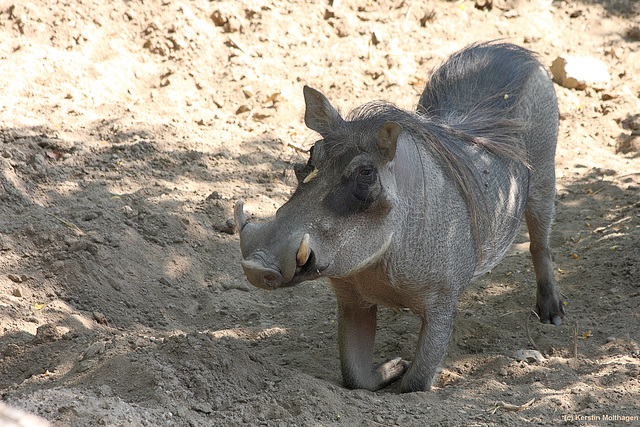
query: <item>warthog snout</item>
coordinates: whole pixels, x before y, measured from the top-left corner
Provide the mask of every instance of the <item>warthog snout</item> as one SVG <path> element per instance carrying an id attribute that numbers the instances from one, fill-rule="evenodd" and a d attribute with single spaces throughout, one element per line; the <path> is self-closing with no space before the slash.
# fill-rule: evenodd
<path id="1" fill-rule="evenodd" d="M 282 286 L 283 282 L 283 275 L 275 268 L 266 266 L 260 261 L 256 259 L 244 259 L 241 263 L 244 272 L 249 282 L 253 285 L 260 288 L 271 290 Z"/>
<path id="2" fill-rule="evenodd" d="M 291 286 L 318 275 L 315 263 L 315 255 L 311 247 L 311 237 L 307 232 L 301 237 L 297 233 L 288 238 L 282 239 L 277 227 L 274 223 L 258 224 L 248 222 L 243 209 L 243 201 L 239 200 L 236 204 L 234 215 L 237 229 L 240 235 L 243 259 L 241 263 L 244 272 L 249 282 L 256 287 L 270 290 L 278 288 Z"/>

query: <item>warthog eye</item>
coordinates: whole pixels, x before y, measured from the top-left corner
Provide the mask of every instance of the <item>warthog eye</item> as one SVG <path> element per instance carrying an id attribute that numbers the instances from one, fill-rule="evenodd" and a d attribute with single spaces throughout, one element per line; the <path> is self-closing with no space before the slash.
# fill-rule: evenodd
<path id="1" fill-rule="evenodd" d="M 359 200 L 366 202 L 373 197 L 371 186 L 377 181 L 377 173 L 375 168 L 371 166 L 361 166 L 352 174 L 353 187 L 352 185 L 353 195 Z"/>
<path id="2" fill-rule="evenodd" d="M 376 176 L 376 169 L 371 166 L 361 166 L 356 172 L 356 180 L 371 184 L 371 183 L 375 182 Z"/>

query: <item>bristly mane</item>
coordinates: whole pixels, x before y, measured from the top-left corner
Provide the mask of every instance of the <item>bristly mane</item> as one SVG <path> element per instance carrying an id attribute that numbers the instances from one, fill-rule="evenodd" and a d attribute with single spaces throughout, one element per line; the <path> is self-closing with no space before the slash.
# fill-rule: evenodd
<path id="1" fill-rule="evenodd" d="M 532 52 L 510 44 L 491 42 L 473 45 L 455 54 L 433 72 L 420 99 L 416 113 L 406 112 L 387 102 L 376 101 L 365 104 L 350 112 L 342 129 L 336 129 L 336 140 L 334 145 L 331 137 L 324 139 L 331 157 L 352 149 L 369 151 L 382 124 L 388 121 L 396 122 L 412 135 L 414 141 L 422 143 L 439 158 L 458 186 L 469 207 L 477 242 L 479 256 L 482 257 L 480 230 L 481 220 L 490 225 L 489 213 L 478 178 L 479 173 L 463 148 L 467 145 L 474 146 L 496 155 L 515 160 L 529 167 L 526 151 L 521 137 L 526 125 L 514 110 L 518 107 L 526 81 L 539 64 Z M 338 137 L 344 132 L 348 132 L 349 138 Z"/>
<path id="2" fill-rule="evenodd" d="M 414 143 L 422 146 L 433 153 L 457 185 L 469 208 L 477 243 L 479 257 L 482 257 L 480 226 L 481 221 L 490 226 L 489 211 L 484 198 L 484 192 L 479 181 L 480 173 L 464 149 L 465 146 L 474 146 L 499 156 L 513 159 L 526 165 L 525 154 L 522 143 L 517 136 L 522 127 L 518 121 L 503 121 L 500 128 L 494 129 L 494 135 L 486 135 L 478 136 L 467 133 L 445 122 L 438 117 L 423 115 L 402 110 L 390 103 L 379 101 L 374 101 L 358 107 L 347 116 L 348 130 L 350 137 L 343 139 L 343 145 L 334 146 L 331 155 L 339 155 L 338 151 L 353 149 L 367 151 L 372 150 L 376 140 L 375 130 L 380 129 L 383 123 L 390 121 L 400 124 L 404 130 L 410 134 Z M 418 159 L 422 170 L 424 152 L 418 148 Z M 350 141 L 350 147 L 345 146 L 345 141 Z M 428 178 L 423 177 L 425 183 Z"/>

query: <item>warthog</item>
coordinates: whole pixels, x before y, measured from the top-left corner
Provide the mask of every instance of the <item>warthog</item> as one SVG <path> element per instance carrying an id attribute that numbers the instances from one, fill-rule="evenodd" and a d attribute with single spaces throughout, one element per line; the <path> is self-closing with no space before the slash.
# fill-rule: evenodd
<path id="1" fill-rule="evenodd" d="M 430 76 L 415 113 L 404 111 L 386 102 L 370 102 L 354 110 L 344 120 L 323 94 L 305 85 L 305 124 L 323 137 L 311 148 L 308 163 L 294 166 L 299 185 L 289 201 L 279 208 L 273 221 L 265 223 L 247 223 L 241 199 L 236 205 L 235 216 L 243 254 L 242 267 L 250 283 L 265 290 L 286 287 L 324 276 L 330 279 L 338 304 L 338 338 L 344 386 L 376 390 L 402 377 L 401 390 L 405 392 L 429 390 L 450 338 L 458 297 L 473 279 L 491 270 L 502 258 L 519 231 L 523 216 L 529 229 L 531 254 L 537 281 L 537 312 L 542 322 L 560 325 L 565 310 L 556 284 L 548 241 L 554 212 L 555 182 L 554 156 L 558 130 L 558 109 L 553 83 L 532 52 L 512 44 L 493 42 L 471 45 L 452 56 Z M 408 308 L 421 317 L 422 325 L 413 362 L 395 358 L 373 367 L 373 355 L 377 306 Z"/>

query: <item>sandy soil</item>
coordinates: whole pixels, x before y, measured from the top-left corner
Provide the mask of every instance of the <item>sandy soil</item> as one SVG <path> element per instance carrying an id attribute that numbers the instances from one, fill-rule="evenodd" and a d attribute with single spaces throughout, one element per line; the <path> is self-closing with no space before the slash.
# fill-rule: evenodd
<path id="1" fill-rule="evenodd" d="M 0 3 L 0 397 L 4 401 L 50 420 L 55 425 L 174 425 L 372 426 L 463 425 L 633 425 L 640 417 L 640 47 L 640 4 L 631 0 L 494 0 L 491 10 L 476 9 L 474 2 L 333 0 L 333 4 L 295 0 L 185 1 L 151 0 L 36 0 Z M 460 302 L 454 333 L 436 387 L 430 392 L 400 395 L 395 384 L 379 392 L 345 390 L 341 385 L 336 337 L 336 306 L 331 290 L 321 280 L 270 293 L 250 286 L 241 274 L 238 240 L 228 220 L 234 200 L 243 197 L 254 221 L 271 216 L 295 188 L 292 165 L 306 156 L 291 146 L 310 147 L 316 136 L 303 125 L 302 85 L 315 86 L 345 111 L 372 99 L 384 99 L 413 110 L 429 70 L 451 53 L 471 42 L 501 38 L 537 51 L 547 67 L 559 54 L 587 55 L 606 62 L 612 80 L 609 89 L 576 91 L 556 86 L 561 113 L 557 166 L 558 180 L 557 215 L 552 241 L 559 285 L 569 305 L 563 326 L 544 326 L 528 316 L 535 302 L 535 285 L 525 229 L 501 265 L 470 287 Z M 412 357 L 419 323 L 411 314 L 381 310 L 376 358 Z M 546 358 L 538 363 L 516 362 L 513 351 L 533 348 L 526 331 Z M 534 401 L 520 411 L 510 411 L 495 402 L 521 405 Z"/>

